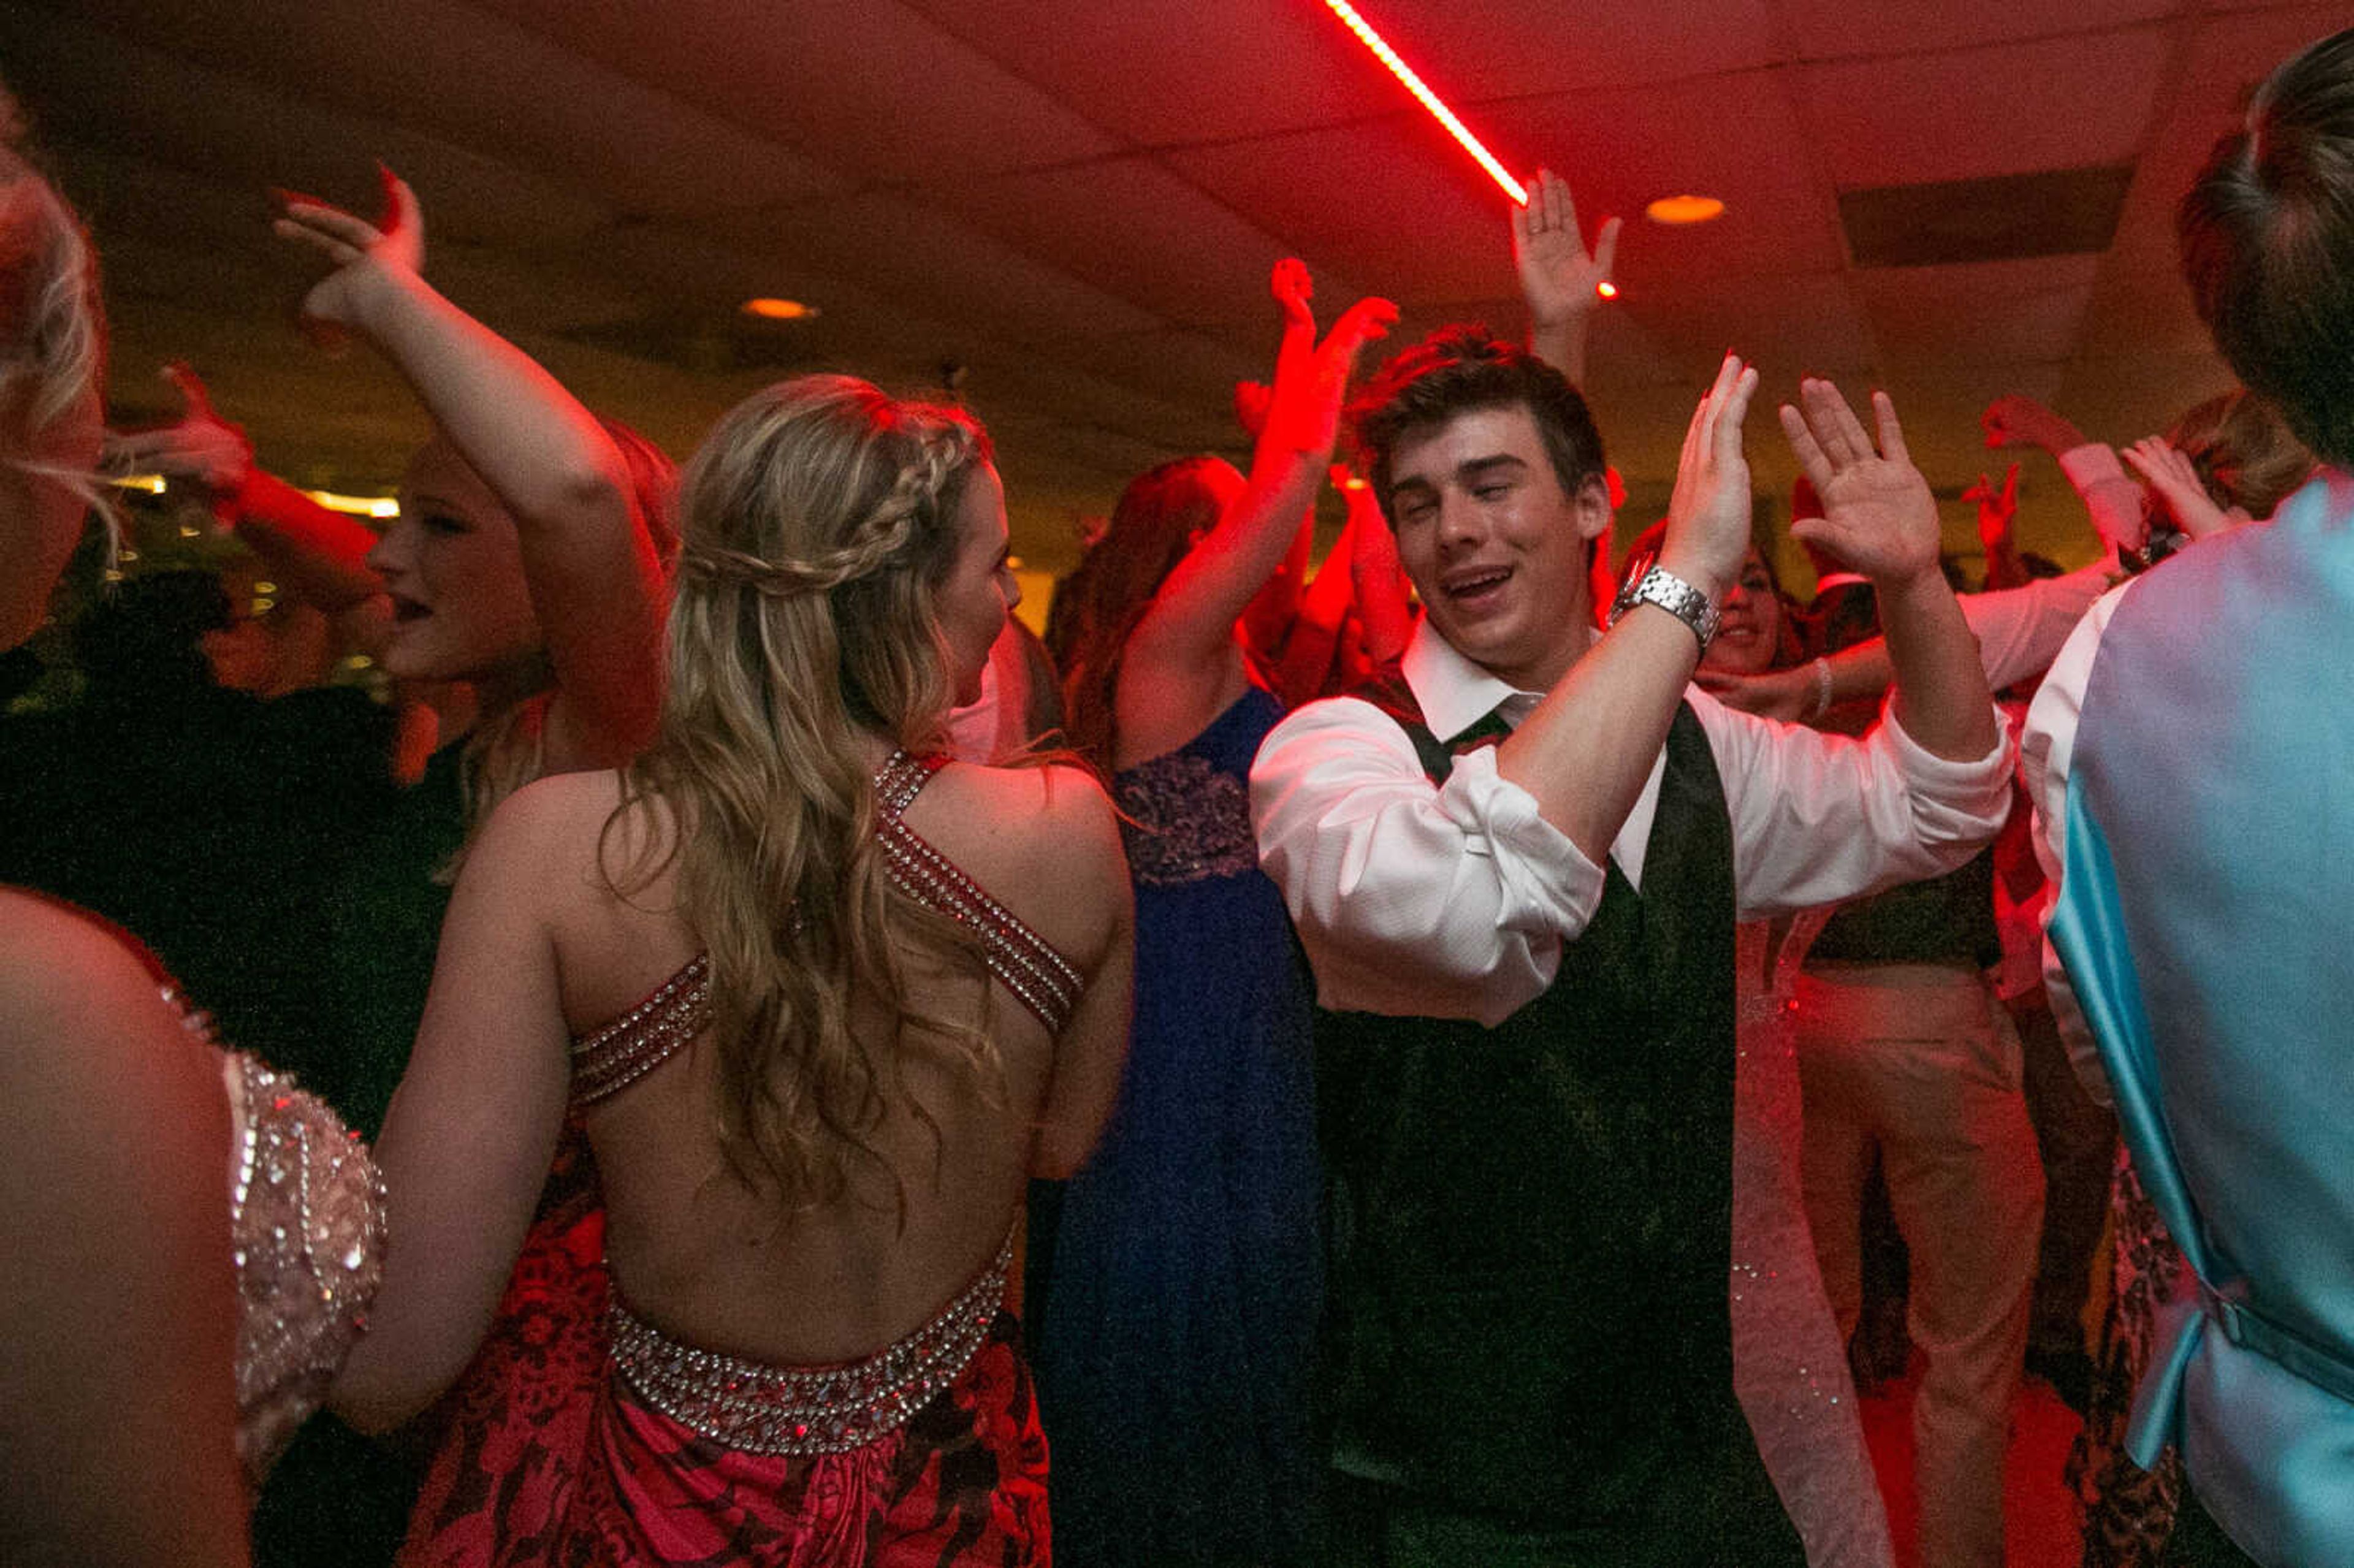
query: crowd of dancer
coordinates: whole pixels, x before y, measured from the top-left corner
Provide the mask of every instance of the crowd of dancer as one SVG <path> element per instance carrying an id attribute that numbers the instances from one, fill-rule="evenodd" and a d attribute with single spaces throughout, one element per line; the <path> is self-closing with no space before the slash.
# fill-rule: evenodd
<path id="1" fill-rule="evenodd" d="M 1354 378 L 1396 309 L 1361 300 L 1320 335 L 1307 270 L 1278 264 L 1274 373 L 1236 391 L 1251 465 L 1186 457 L 1137 477 L 1054 600 L 1044 645 L 1023 630 L 992 444 L 970 413 L 823 374 L 755 393 L 674 468 L 428 283 L 419 201 L 387 171 L 379 221 L 288 195 L 274 229 L 322 264 L 302 319 L 387 356 L 433 419 L 380 535 L 275 479 L 185 367 L 178 422 L 108 433 L 97 260 L 70 209 L 18 148 L 0 150 L 0 619 L 12 695 L 61 653 L 80 690 L 0 718 L 1 1558 L 12 1563 L 373 1563 L 1893 1564 L 1896 1552 L 1855 1396 L 1878 1375 L 1869 1311 L 1896 1298 L 1920 1365 L 1912 1468 L 1924 1564 L 1999 1564 L 2009 1414 L 2031 1358 L 2086 1416 L 2068 1468 L 2092 1564 L 2354 1562 L 2354 1156 L 2341 774 L 2354 732 L 2354 30 L 2283 63 L 2181 202 L 2183 273 L 2241 388 L 2119 453 L 2023 397 L 1987 410 L 1988 443 L 2050 451 L 2084 503 L 2092 565 L 2065 572 L 2015 547 L 2017 471 L 1977 486 L 1986 580 L 1960 594 L 1896 407 L 1808 377 L 1777 419 L 1800 470 L 1787 530 L 1817 567 L 1810 603 L 1784 592 L 1744 455 L 1758 369 L 1728 354 L 1690 421 L 1665 520 L 1614 552 L 1619 489 L 1584 382 L 1585 323 L 1617 246 L 1543 173 L 1511 226 L 1528 341 L 1450 327 Z M 299 631 L 261 631 L 211 575 L 122 572 L 110 467 L 192 491 L 300 610 Z M 1329 480 L 1347 504 L 1338 545 L 1310 571 L 1317 497 Z M 127 577 L 48 632 L 58 581 Z M 385 691 L 323 683 L 343 652 L 366 653 Z"/>

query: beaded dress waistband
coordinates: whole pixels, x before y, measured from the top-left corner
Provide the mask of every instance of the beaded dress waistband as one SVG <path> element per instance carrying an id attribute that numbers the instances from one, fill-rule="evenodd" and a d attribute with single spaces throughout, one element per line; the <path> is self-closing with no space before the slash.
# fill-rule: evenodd
<path id="1" fill-rule="evenodd" d="M 671 1337 L 631 1313 L 615 1293 L 608 1310 L 612 1364 L 648 1405 L 697 1435 L 745 1452 L 767 1455 L 813 1455 L 848 1452 L 895 1432 L 961 1374 L 982 1345 L 1003 1300 L 1013 1249 L 1010 1233 L 991 1264 L 929 1321 L 881 1351 L 854 1362 L 822 1368 L 784 1368 L 693 1347 Z"/>

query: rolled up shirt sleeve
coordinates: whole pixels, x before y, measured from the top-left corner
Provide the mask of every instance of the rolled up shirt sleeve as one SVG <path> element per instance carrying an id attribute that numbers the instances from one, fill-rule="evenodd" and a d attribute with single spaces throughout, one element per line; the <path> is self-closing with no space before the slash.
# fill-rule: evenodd
<path id="1" fill-rule="evenodd" d="M 1262 866 L 1281 890 L 1315 974 L 1320 1003 L 1328 1008 L 1401 1015 L 1469 1018 L 1492 1027 L 1545 991 L 1556 972 L 1562 945 L 1582 933 L 1603 896 L 1604 872 L 1541 816 L 1531 794 L 1498 775 L 1491 747 L 1464 753 L 1443 787 L 1429 781 L 1405 731 L 1377 707 L 1346 697 L 1311 704 L 1283 720 L 1263 743 L 1251 773 L 1252 813 Z"/>
<path id="2" fill-rule="evenodd" d="M 1897 722 L 1892 699 L 1880 725 L 1861 739 L 1826 734 L 1741 714 L 1694 690 L 1687 696 L 1711 738 L 1733 819 L 1736 895 L 1741 919 L 1756 918 L 1842 900 L 1954 870 L 1996 835 L 2008 815 L 2014 748 L 1998 708 L 1998 743 L 1982 758 L 1961 762 L 1942 758 L 1920 747 Z"/>

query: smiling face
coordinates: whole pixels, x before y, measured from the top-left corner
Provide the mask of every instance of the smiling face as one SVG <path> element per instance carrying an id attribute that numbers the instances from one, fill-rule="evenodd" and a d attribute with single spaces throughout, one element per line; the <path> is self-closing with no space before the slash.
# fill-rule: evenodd
<path id="1" fill-rule="evenodd" d="M 1011 567 L 1002 482 L 991 463 L 979 463 L 967 482 L 957 511 L 957 548 L 947 573 L 933 591 L 936 611 L 949 656 L 955 705 L 961 706 L 978 700 L 990 652 L 1022 595 Z"/>
<path id="2" fill-rule="evenodd" d="M 1609 528 L 1612 513 L 1605 480 L 1595 474 L 1573 494 L 1564 493 L 1532 413 L 1524 405 L 1468 409 L 1436 426 L 1407 430 L 1398 437 L 1390 459 L 1392 514 L 1400 556 L 1434 626 L 1457 650 L 1521 690 L 1545 691 L 1565 673 L 1587 646 L 1590 618 L 1586 569 L 1589 544 Z"/>
<path id="3" fill-rule="evenodd" d="M 383 668 L 393 676 L 413 679 L 482 681 L 514 670 L 536 655 L 544 643 L 525 575 L 515 524 L 484 482 L 445 441 L 437 437 L 413 458 L 401 487 L 400 514 L 367 556 L 369 564 L 384 577 L 394 612 L 392 631 L 379 656 Z"/>
<path id="4" fill-rule="evenodd" d="M 1728 673 L 1747 674 L 1762 673 L 1772 667 L 1783 635 L 1784 610 L 1765 560 L 1753 544 L 1738 578 L 1719 606 L 1722 623 L 1702 662 L 1703 668 Z"/>

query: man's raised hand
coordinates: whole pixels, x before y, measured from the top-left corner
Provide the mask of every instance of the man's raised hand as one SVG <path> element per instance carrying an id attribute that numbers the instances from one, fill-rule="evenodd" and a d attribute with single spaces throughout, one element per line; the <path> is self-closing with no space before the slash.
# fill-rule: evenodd
<path id="1" fill-rule="evenodd" d="M 1708 393 L 1702 397 L 1686 431 L 1658 564 L 1698 588 L 1713 602 L 1721 600 L 1739 573 L 1750 543 L 1752 500 L 1749 471 L 1743 448 L 1743 425 L 1758 380 L 1756 370 L 1728 352 Z"/>
<path id="2" fill-rule="evenodd" d="M 1782 405 L 1779 418 L 1797 458 L 1823 503 L 1824 516 L 1793 522 L 1792 535 L 1827 549 L 1842 563 L 1881 586 L 1909 583 L 1924 572 L 1937 572 L 1941 530 L 1935 500 L 1925 478 L 1911 461 L 1893 404 L 1883 392 L 1872 393 L 1878 449 L 1836 387 L 1824 379 L 1804 378 L 1798 406 Z"/>

